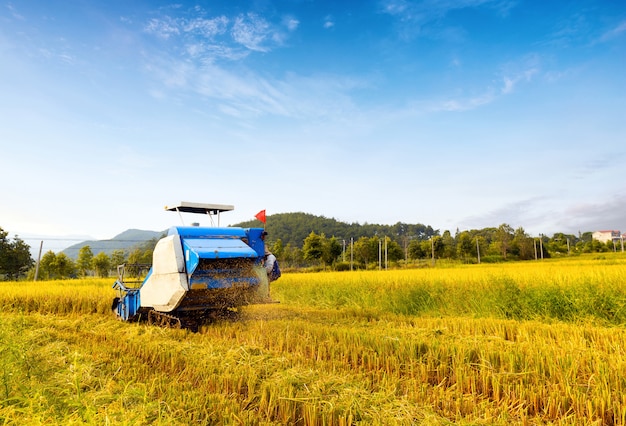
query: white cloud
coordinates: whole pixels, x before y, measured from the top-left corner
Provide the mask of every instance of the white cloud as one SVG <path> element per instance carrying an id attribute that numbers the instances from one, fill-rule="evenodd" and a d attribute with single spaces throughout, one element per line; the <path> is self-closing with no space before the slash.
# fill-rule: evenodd
<path id="1" fill-rule="evenodd" d="M 521 82 L 529 82 L 539 71 L 534 68 L 526 70 L 520 74 L 509 76 L 502 76 L 502 84 L 501 93 L 505 95 L 512 93 L 517 85 Z"/>
<path id="2" fill-rule="evenodd" d="M 409 3 L 404 0 L 390 0 L 382 2 L 382 8 L 384 12 L 393 15 L 397 15 L 405 13 L 409 7 Z"/>
<path id="3" fill-rule="evenodd" d="M 583 45 L 592 46 L 598 43 L 603 43 L 611 41 L 619 37 L 626 32 L 626 20 L 622 20 L 609 29 L 604 31 L 604 23 L 595 22 L 593 15 L 579 11 L 555 23 L 555 30 L 545 42 L 561 47 L 568 47 L 578 45 Z M 596 28 L 603 27 L 600 31 Z"/>
<path id="4" fill-rule="evenodd" d="M 502 75 L 501 80 L 502 82 L 501 93 L 505 95 L 513 92 L 518 84 L 525 82 L 529 82 L 540 72 L 541 66 L 541 59 L 538 55 L 530 54 L 517 61 L 510 62 L 502 66 Z"/>
<path id="5" fill-rule="evenodd" d="M 534 212 L 536 206 L 546 202 L 546 197 L 533 197 L 514 202 L 507 203 L 489 212 L 484 213 L 479 216 L 471 216 L 461 219 L 460 227 L 463 229 L 478 229 L 486 227 L 494 227 L 504 223 L 508 224 L 515 228 L 529 226 L 534 227 L 541 222 L 543 216 L 537 216 Z"/>
<path id="6" fill-rule="evenodd" d="M 426 22 L 443 17 L 452 10 L 478 6 L 489 2 L 492 0 L 455 0 L 451 1 L 441 0 L 424 0 L 420 1 L 398 0 L 385 0 L 381 2 L 381 8 L 383 12 L 397 17 L 402 20 L 416 22 Z"/>
<path id="7" fill-rule="evenodd" d="M 626 20 L 621 22 L 617 25 L 617 26 L 611 29 L 606 32 L 600 37 L 599 41 L 604 42 L 611 40 L 618 37 L 624 33 L 626 32 Z"/>
<path id="8" fill-rule="evenodd" d="M 282 46 L 287 38 L 288 32 L 293 32 L 299 27 L 299 21 L 292 17 L 284 17 L 282 24 L 288 31 L 282 30 L 265 19 L 254 13 L 246 13 L 232 18 L 222 15 L 209 18 L 197 17 L 190 18 L 166 16 L 150 19 L 144 27 L 146 33 L 153 35 L 166 42 L 176 38 L 176 43 L 182 43 L 183 51 L 192 59 L 210 63 L 218 59 L 237 60 L 245 57 L 252 52 L 267 52 L 277 46 Z M 200 8 L 194 8 L 191 13 L 196 14 L 204 13 Z"/>
<path id="9" fill-rule="evenodd" d="M 170 96 L 178 98 L 186 93 L 195 93 L 203 97 L 206 107 L 230 116 L 251 118 L 267 115 L 315 120 L 320 118 L 331 119 L 342 117 L 347 113 L 354 117 L 354 105 L 350 95 L 353 89 L 365 86 L 366 82 L 355 78 L 330 75 L 304 76 L 289 74 L 282 78 L 270 78 L 264 77 L 253 71 L 240 68 L 235 72 L 228 67 L 216 63 L 188 61 L 163 54 L 159 57 L 153 56 L 146 69 L 162 87 L 154 87 L 151 92 L 158 100 Z"/>
<path id="10" fill-rule="evenodd" d="M 396 18 L 400 24 L 399 29 L 400 36 L 409 39 L 424 33 L 422 32 L 423 27 L 430 24 L 442 25 L 441 20 L 450 12 L 462 9 L 482 7 L 489 7 L 496 11 L 502 16 L 506 16 L 511 8 L 515 6 L 516 1 L 506 0 L 415 0 L 411 1 L 407 0 L 384 0 L 380 2 L 382 13 L 390 15 Z M 447 28 L 434 32 L 439 37 L 443 37 L 457 39 L 462 39 L 464 34 L 463 30 L 456 28 Z"/>
<path id="11" fill-rule="evenodd" d="M 270 32 L 270 25 L 266 20 L 253 13 L 249 13 L 246 15 L 240 15 L 235 20 L 231 32 L 233 39 L 238 43 L 253 51 L 265 52 L 270 49 L 266 46 L 264 46 L 264 43 L 267 39 Z"/>
<path id="12" fill-rule="evenodd" d="M 169 17 L 165 17 L 161 19 L 152 18 L 147 24 L 144 28 L 144 31 L 148 33 L 153 34 L 162 39 L 169 39 L 172 35 L 176 35 L 180 34 L 180 30 L 177 21 Z"/>
<path id="13" fill-rule="evenodd" d="M 503 79 L 503 83 L 502 92 L 503 94 L 507 94 L 512 92 L 515 84 L 514 80 L 510 78 L 505 76 Z"/>
<path id="14" fill-rule="evenodd" d="M 601 201 L 576 203 L 568 206 L 564 209 L 562 216 L 564 219 L 562 223 L 563 227 L 573 231 L 580 230 L 583 232 L 604 229 L 617 229 L 626 232 L 626 220 L 623 213 L 626 209 L 626 194 L 622 193 L 612 195 Z"/>
<path id="15" fill-rule="evenodd" d="M 291 16 L 287 16 L 283 18 L 283 25 L 285 25 L 289 31 L 295 31 L 298 27 L 300 23 L 300 21 L 295 18 Z"/>
<path id="16" fill-rule="evenodd" d="M 224 16 L 221 16 L 210 19 L 197 18 L 184 22 L 183 26 L 184 32 L 190 32 L 197 33 L 205 37 L 210 39 L 218 35 L 224 34 L 227 30 L 229 19 Z"/>
<path id="17" fill-rule="evenodd" d="M 431 107 L 431 111 L 435 112 L 439 111 L 458 112 L 472 110 L 481 106 L 486 105 L 494 101 L 496 97 L 491 90 L 487 90 L 485 93 L 471 97 L 452 99 L 445 100 L 437 103 Z"/>
<path id="18" fill-rule="evenodd" d="M 333 20 L 332 16 L 329 15 L 324 18 L 323 26 L 326 30 L 335 26 L 334 18 Z"/>
<path id="19" fill-rule="evenodd" d="M 148 21 L 144 28 L 145 32 L 155 35 L 160 38 L 166 40 L 173 36 L 185 34 L 194 34 L 204 38 L 211 39 L 226 32 L 230 22 L 228 18 L 224 16 L 220 16 L 209 19 L 201 18 L 196 18 L 188 20 L 181 18 L 173 18 L 169 16 L 165 16 L 159 19 L 155 18 Z"/>
<path id="20" fill-rule="evenodd" d="M 517 61 L 511 62 L 504 65 L 499 73 L 498 82 L 496 87 L 487 87 L 480 90 L 476 90 L 474 95 L 460 95 L 437 101 L 430 102 L 430 105 L 422 109 L 434 112 L 442 111 L 453 112 L 459 112 L 472 110 L 496 101 L 499 97 L 512 94 L 521 83 L 530 82 L 534 77 L 540 73 L 540 61 L 537 55 L 529 55 Z M 453 67 L 460 64 L 456 60 L 452 62 Z"/>
<path id="21" fill-rule="evenodd" d="M 10 11 L 13 18 L 24 21 L 23 20 L 25 19 L 23 15 L 20 14 L 12 3 L 8 3 L 6 6 L 6 8 Z"/>

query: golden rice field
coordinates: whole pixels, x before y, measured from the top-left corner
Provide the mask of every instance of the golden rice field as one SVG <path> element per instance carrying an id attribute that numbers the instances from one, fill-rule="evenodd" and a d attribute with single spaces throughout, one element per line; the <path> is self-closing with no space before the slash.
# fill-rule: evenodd
<path id="1" fill-rule="evenodd" d="M 113 280 L 102 279 L 41 282 L 0 283 L 0 423 L 9 425 L 70 424 L 122 425 L 171 425 L 208 424 L 243 425 L 414 425 L 487 424 L 626 425 L 626 256 L 620 253 L 595 257 L 490 265 L 474 265 L 394 271 L 288 274 L 272 285 L 272 294 L 281 304 L 250 306 L 242 309 L 239 320 L 208 323 L 198 333 L 116 321 L 109 311 Z"/>

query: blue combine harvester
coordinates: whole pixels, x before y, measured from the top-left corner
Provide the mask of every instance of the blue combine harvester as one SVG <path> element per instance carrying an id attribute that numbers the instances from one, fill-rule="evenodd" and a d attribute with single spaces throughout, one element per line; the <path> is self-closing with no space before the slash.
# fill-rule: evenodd
<path id="1" fill-rule="evenodd" d="M 207 214 L 213 224 L 213 217 L 218 216 L 218 227 L 182 226 L 170 228 L 166 237 L 159 240 L 153 252 L 153 261 L 145 278 L 138 281 L 125 280 L 125 275 L 132 270 L 136 275 L 138 270 L 135 265 L 119 265 L 118 270 L 118 279 L 112 287 L 119 292 L 113 303 L 113 311 L 121 320 L 128 321 L 146 320 L 150 323 L 175 328 L 185 327 L 195 329 L 205 318 L 234 313 L 233 309 L 244 305 L 260 303 L 271 303 L 268 274 L 264 266 L 265 246 L 262 238 L 263 228 L 219 227 L 219 216 L 221 212 L 233 210 L 233 206 L 182 202 L 178 206 L 165 208 L 171 211 Z"/>

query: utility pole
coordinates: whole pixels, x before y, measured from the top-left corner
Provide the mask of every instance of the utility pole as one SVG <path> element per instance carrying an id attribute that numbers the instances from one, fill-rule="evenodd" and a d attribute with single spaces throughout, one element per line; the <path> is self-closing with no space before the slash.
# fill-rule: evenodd
<path id="1" fill-rule="evenodd" d="M 436 265 L 435 264 L 435 259 L 434 242 L 434 237 L 431 237 L 431 243 L 432 261 L 432 266 Z"/>
<path id="2" fill-rule="evenodd" d="M 478 264 L 482 263 L 481 262 L 480 257 L 480 249 L 479 245 L 478 236 L 476 238 L 476 242 L 477 254 Z"/>
<path id="3" fill-rule="evenodd" d="M 385 270 L 389 269 L 388 268 L 388 249 L 386 235 L 385 238 L 385 242 L 384 246 L 385 254 Z"/>
<path id="4" fill-rule="evenodd" d="M 42 250 L 43 244 L 43 239 L 40 243 L 40 246 L 37 260 L 35 273 L 34 277 L 34 281 L 37 281 L 40 263 Z"/>
<path id="5" fill-rule="evenodd" d="M 353 237 L 351 237 L 350 242 L 350 271 L 354 270 L 353 269 Z"/>

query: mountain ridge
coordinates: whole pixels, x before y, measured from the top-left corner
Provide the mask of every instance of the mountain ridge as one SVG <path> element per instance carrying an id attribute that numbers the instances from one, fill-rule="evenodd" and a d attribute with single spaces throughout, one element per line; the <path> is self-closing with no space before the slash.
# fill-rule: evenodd
<path id="1" fill-rule="evenodd" d="M 352 238 L 355 242 L 359 237 L 387 236 L 394 239 L 406 236 L 422 239 L 437 235 L 439 231 L 429 226 L 421 224 L 408 224 L 399 222 L 393 225 L 365 224 L 341 222 L 335 219 L 302 212 L 294 212 L 290 213 L 279 213 L 267 216 L 265 224 L 256 219 L 235 224 L 231 227 L 251 228 L 252 227 L 265 228 L 269 235 L 268 239 L 271 243 L 280 239 L 285 246 L 289 245 L 301 248 L 306 238 L 313 232 L 319 235 L 323 234 L 327 237 L 334 237 L 347 243 Z M 96 240 L 84 241 L 67 248 L 62 252 L 73 259 L 77 259 L 80 248 L 89 245 L 94 255 L 103 252 L 109 255 L 115 250 L 121 250 L 131 251 L 149 240 L 158 239 L 166 235 L 167 230 L 161 232 L 135 229 L 127 229 L 109 240 Z"/>
<path id="2" fill-rule="evenodd" d="M 88 246 L 91 248 L 93 254 L 96 255 L 103 252 L 110 256 L 115 250 L 120 250 L 131 251 L 145 242 L 156 238 L 157 240 L 168 231 L 157 231 L 133 229 L 131 228 L 120 233 L 111 239 L 105 240 L 89 240 L 78 243 L 64 249 L 62 253 L 73 259 L 77 259 L 79 252 L 83 247 Z"/>

